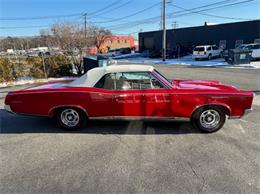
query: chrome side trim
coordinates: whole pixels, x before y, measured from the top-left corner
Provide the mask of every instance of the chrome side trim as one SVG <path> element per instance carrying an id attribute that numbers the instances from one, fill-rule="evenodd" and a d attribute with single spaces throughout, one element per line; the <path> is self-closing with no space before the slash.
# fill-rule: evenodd
<path id="1" fill-rule="evenodd" d="M 190 118 L 182 117 L 160 117 L 154 116 L 150 117 L 144 116 L 103 116 L 101 117 L 89 117 L 89 119 L 100 120 L 147 120 L 162 121 L 166 120 L 177 121 L 190 121 Z"/>

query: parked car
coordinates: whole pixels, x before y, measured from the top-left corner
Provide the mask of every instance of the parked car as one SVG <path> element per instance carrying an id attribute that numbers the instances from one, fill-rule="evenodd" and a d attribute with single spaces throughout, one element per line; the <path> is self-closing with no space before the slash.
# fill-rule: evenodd
<path id="1" fill-rule="evenodd" d="M 247 44 L 243 46 L 243 49 L 247 49 L 252 51 L 252 58 L 253 60 L 260 59 L 260 44 L 254 43 L 256 44 Z"/>
<path id="2" fill-rule="evenodd" d="M 223 52 L 223 50 L 214 45 L 202 45 L 200 46 L 196 46 L 193 51 L 192 59 L 196 60 L 201 59 L 206 59 L 210 60 L 215 57 L 221 57 Z"/>
<path id="3" fill-rule="evenodd" d="M 252 110 L 253 92 L 240 90 L 234 87 L 222 84 L 218 81 L 208 80 L 169 80 L 153 67 L 144 65 L 113 65 L 106 67 L 100 67 L 92 69 L 80 78 L 68 83 L 53 83 L 45 84 L 17 91 L 9 92 L 5 100 L 5 109 L 10 112 L 32 115 L 47 116 L 55 118 L 61 127 L 68 130 L 75 130 L 80 128 L 90 119 L 151 119 L 155 120 L 166 119 L 184 119 L 191 122 L 197 128 L 205 132 L 213 132 L 219 130 L 224 124 L 227 117 L 232 118 L 239 118 Z"/>

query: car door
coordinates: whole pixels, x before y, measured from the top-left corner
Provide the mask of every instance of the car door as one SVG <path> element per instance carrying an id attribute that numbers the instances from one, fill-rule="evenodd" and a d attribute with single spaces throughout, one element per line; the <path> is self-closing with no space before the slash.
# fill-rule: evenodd
<path id="1" fill-rule="evenodd" d="M 143 118 L 148 117 L 167 117 L 170 115 L 171 105 L 171 96 L 170 89 L 168 89 L 158 80 L 149 72 L 127 72 L 123 73 L 116 73 L 116 90 L 114 93 L 114 99 L 115 111 L 117 114 L 117 116 L 124 117 L 139 117 Z"/>
<path id="2" fill-rule="evenodd" d="M 115 115 L 114 104 L 114 99 L 115 81 L 114 79 L 115 75 L 114 73 L 110 73 L 105 75 L 94 85 L 93 91 L 89 92 L 90 100 L 91 103 L 87 102 L 88 107 L 88 111 L 90 112 L 92 117 L 108 117 L 113 116 Z"/>
<path id="3" fill-rule="evenodd" d="M 214 57 L 219 55 L 219 51 L 217 46 L 212 46 L 212 56 L 214 56 Z"/>

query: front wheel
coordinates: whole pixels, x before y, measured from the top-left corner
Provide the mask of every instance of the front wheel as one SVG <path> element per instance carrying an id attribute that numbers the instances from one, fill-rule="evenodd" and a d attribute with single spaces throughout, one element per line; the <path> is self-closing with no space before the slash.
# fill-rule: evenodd
<path id="1" fill-rule="evenodd" d="M 86 121 L 86 117 L 85 113 L 81 110 L 77 108 L 73 108 L 67 107 L 69 108 L 65 108 L 59 109 L 56 115 L 56 119 L 59 126 L 66 130 L 77 130 L 83 127 Z"/>
<path id="2" fill-rule="evenodd" d="M 195 112 L 192 117 L 191 120 L 192 123 L 195 127 L 204 132 L 209 133 L 215 132 L 222 128 L 225 122 L 225 113 L 220 109 L 216 107 L 209 107 L 205 108 L 200 108 L 196 111 Z"/>

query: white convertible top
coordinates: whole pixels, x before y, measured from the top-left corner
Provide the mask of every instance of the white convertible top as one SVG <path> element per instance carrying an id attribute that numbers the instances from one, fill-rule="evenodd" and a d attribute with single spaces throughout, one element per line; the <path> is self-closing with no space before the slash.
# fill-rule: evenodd
<path id="1" fill-rule="evenodd" d="M 105 67 L 100 67 L 89 70 L 88 72 L 79 78 L 70 83 L 69 86 L 82 87 L 93 87 L 102 77 L 104 75 L 108 73 L 125 72 L 151 72 L 155 69 L 154 68 L 153 66 L 145 65 L 134 65 L 130 64 L 128 65 L 113 65 Z"/>

